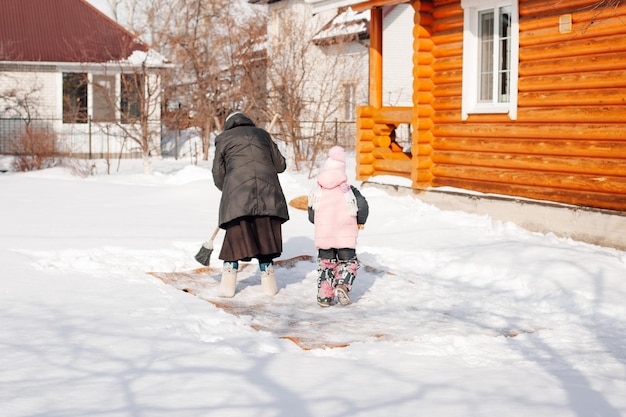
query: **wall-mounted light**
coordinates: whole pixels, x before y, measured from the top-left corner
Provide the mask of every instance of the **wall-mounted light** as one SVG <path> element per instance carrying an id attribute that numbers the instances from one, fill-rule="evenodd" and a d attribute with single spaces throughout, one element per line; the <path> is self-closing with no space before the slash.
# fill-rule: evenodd
<path id="1" fill-rule="evenodd" d="M 566 15 L 561 15 L 559 18 L 559 32 L 562 33 L 568 33 L 572 31 L 572 15 L 570 14 L 564 14 Z"/>

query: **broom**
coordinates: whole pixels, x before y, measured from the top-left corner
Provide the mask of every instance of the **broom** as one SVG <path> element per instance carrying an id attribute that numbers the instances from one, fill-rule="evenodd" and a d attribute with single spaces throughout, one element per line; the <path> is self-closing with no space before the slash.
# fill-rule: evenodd
<path id="1" fill-rule="evenodd" d="M 204 242 L 201 247 L 197 254 L 195 255 L 195 259 L 200 263 L 205 266 L 209 266 L 210 262 L 210 258 L 213 251 L 213 242 L 220 229 L 218 225 L 214 231 L 210 239 L 210 240 Z"/>

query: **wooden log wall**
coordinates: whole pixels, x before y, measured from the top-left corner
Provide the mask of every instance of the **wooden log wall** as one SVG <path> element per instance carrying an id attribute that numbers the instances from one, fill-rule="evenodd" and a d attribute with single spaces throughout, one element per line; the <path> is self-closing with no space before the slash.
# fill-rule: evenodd
<path id="1" fill-rule="evenodd" d="M 420 111 L 414 157 L 414 187 L 444 186 L 600 208 L 626 211 L 626 1 L 603 10 L 596 7 L 598 0 L 569 0 L 565 2 L 547 2 L 543 0 L 519 0 L 520 31 L 518 120 L 510 120 L 508 115 L 472 114 L 465 122 L 461 120 L 463 13 L 459 0 L 421 1 L 419 36 L 415 46 L 420 48 L 416 58 L 415 102 Z M 559 32 L 559 17 L 571 14 L 573 25 L 570 33 Z M 428 99 L 433 113 L 428 115 Z M 429 78 L 428 68 L 429 60 L 432 71 Z"/>
<path id="2" fill-rule="evenodd" d="M 414 131 L 412 151 L 413 160 L 412 169 L 412 187 L 417 188 L 427 188 L 433 179 L 432 173 L 433 137 L 434 90 L 435 86 L 433 82 L 434 69 L 433 64 L 435 59 L 433 54 L 434 44 L 432 37 L 434 18 L 433 14 L 434 6 L 432 0 L 414 1 L 413 6 L 415 10 L 414 43 L 414 49 L 415 53 L 413 59 L 414 69 L 413 102 L 416 103 L 417 110 L 414 114 L 413 126 L 415 127 Z"/>

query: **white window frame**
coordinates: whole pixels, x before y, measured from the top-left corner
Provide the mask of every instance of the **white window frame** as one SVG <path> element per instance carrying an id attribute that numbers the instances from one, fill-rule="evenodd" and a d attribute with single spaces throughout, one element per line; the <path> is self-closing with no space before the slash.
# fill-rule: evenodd
<path id="1" fill-rule="evenodd" d="M 270 20 L 270 31 L 269 35 L 271 40 L 271 45 L 275 48 L 280 48 L 280 43 L 283 37 L 284 26 L 286 9 L 286 5 L 278 3 L 280 5 L 275 6 L 271 9 Z"/>
<path id="2" fill-rule="evenodd" d="M 518 86 L 519 49 L 519 12 L 517 0 L 462 0 L 461 5 L 464 11 L 463 58 L 462 103 L 462 119 L 467 120 L 470 114 L 508 114 L 511 120 L 517 120 Z M 480 12 L 491 9 L 497 12 L 500 7 L 509 7 L 511 12 L 510 68 L 509 77 L 509 101 L 484 103 L 479 101 L 479 42 L 478 32 Z M 494 41 L 497 46 L 498 42 L 497 36 Z"/>

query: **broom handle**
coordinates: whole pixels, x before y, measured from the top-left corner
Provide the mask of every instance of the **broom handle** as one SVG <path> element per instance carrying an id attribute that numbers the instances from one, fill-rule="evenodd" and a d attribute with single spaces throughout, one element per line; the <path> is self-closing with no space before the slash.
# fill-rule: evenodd
<path id="1" fill-rule="evenodd" d="M 211 237 L 210 241 L 212 242 L 214 240 L 220 229 L 220 228 L 221 227 L 217 226 L 214 231 Z"/>
<path id="2" fill-rule="evenodd" d="M 279 117 L 279 115 L 280 114 L 276 113 L 273 118 L 268 128 L 267 129 L 268 132 L 271 131 L 274 125 L 277 121 Z"/>

